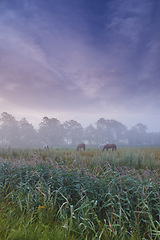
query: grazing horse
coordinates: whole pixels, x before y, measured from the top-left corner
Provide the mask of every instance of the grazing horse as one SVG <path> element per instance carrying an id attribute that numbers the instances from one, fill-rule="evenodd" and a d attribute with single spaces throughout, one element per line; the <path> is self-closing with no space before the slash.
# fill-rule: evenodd
<path id="1" fill-rule="evenodd" d="M 85 144 L 83 143 L 79 144 L 78 143 L 77 150 L 78 152 L 80 148 L 81 149 L 85 150 Z"/>
<path id="2" fill-rule="evenodd" d="M 117 148 L 115 144 L 106 144 L 103 148 L 102 152 L 103 151 L 106 149 L 108 152 L 108 149 L 112 149 L 112 151 L 116 150 Z"/>

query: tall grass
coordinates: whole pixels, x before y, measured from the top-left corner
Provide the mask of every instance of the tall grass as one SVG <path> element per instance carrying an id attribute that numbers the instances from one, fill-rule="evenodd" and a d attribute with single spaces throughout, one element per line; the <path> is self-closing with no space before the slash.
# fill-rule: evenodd
<path id="1" fill-rule="evenodd" d="M 157 150 L 153 151 L 133 149 L 132 150 L 122 149 L 115 153 L 111 152 L 102 152 L 93 149 L 82 152 L 76 152 L 73 150 L 50 150 L 49 152 L 41 150 L 19 150 L 1 151 L 0 178 L 0 224 L 2 227 L 0 231 L 0 239 L 107 239 L 160 239 L 160 166 L 157 164 L 159 160 L 159 154 Z"/>

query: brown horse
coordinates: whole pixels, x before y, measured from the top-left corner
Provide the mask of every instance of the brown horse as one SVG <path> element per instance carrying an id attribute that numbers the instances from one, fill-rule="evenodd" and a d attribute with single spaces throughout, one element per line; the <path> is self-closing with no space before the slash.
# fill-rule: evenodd
<path id="1" fill-rule="evenodd" d="M 108 149 L 112 149 L 112 151 L 116 150 L 117 148 L 115 144 L 106 144 L 103 148 L 102 152 L 103 151 L 106 149 L 108 152 Z"/>
<path id="2" fill-rule="evenodd" d="M 78 152 L 80 148 L 81 149 L 85 150 L 85 144 L 83 143 L 79 144 L 78 143 L 77 150 Z"/>

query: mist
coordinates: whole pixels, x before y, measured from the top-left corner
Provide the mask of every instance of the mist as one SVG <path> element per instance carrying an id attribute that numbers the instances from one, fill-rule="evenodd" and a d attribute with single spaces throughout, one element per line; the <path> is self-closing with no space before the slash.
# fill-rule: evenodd
<path id="1" fill-rule="evenodd" d="M 160 132 L 148 132 L 147 128 L 148 127 L 141 123 L 138 123 L 134 126 L 129 129 L 122 123 L 116 120 L 100 118 L 96 122 L 94 127 L 91 123 L 84 129 L 80 123 L 74 120 L 66 121 L 62 123 L 56 118 L 49 118 L 45 116 L 39 124 L 39 128 L 35 129 L 32 124 L 28 122 L 24 117 L 18 122 L 13 115 L 3 112 L 0 119 L 0 148 L 43 148 L 43 146 L 47 144 L 51 148 L 62 148 L 66 147 L 75 148 L 79 143 L 84 142 L 87 147 L 97 147 L 101 144 L 113 143 L 119 146 L 160 146 Z"/>

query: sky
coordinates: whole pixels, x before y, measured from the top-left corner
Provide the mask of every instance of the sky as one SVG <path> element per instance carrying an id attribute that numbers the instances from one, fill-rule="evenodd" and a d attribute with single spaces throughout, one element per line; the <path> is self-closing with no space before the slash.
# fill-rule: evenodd
<path id="1" fill-rule="evenodd" d="M 63 123 L 70 120 L 75 120 L 85 127 L 90 124 L 94 125 L 100 118 L 113 119 L 122 123 L 129 129 L 139 123 L 146 125 L 149 132 L 160 132 L 160 0 L 58 0 L 0 0 L 0 115 L 4 112 L 11 114 L 18 120 L 24 117 L 35 126 L 39 125 L 43 117 L 56 118 Z"/>

